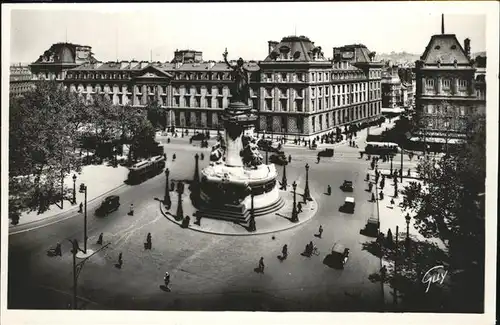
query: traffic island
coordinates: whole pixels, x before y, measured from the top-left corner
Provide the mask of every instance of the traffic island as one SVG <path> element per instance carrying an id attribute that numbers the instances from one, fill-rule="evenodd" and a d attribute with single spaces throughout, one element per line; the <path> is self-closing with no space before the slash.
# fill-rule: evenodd
<path id="1" fill-rule="evenodd" d="M 190 191 L 186 189 L 182 200 L 184 216 L 182 220 L 178 218 L 176 220 L 177 200 L 173 201 L 170 209 L 166 209 L 162 202 L 160 202 L 160 211 L 166 219 L 189 231 L 190 230 L 217 235 L 238 236 L 246 236 L 268 234 L 282 231 L 297 227 L 307 222 L 312 219 L 318 210 L 318 206 L 317 202 L 314 198 L 301 206 L 303 211 L 298 214 L 298 222 L 292 222 L 293 198 L 293 192 L 289 190 L 291 185 L 287 191 L 279 190 L 280 197 L 282 198 L 282 207 L 277 211 L 271 213 L 259 215 L 255 217 L 255 231 L 250 231 L 249 224 L 241 224 L 228 221 L 209 218 L 201 218 L 198 223 L 196 216 L 197 209 L 192 204 L 190 198 Z M 298 188 L 296 192 L 303 192 L 303 189 Z"/>

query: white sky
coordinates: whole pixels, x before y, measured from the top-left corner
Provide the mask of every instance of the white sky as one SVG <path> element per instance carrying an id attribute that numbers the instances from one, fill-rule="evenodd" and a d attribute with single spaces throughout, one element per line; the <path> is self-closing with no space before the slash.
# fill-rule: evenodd
<path id="1" fill-rule="evenodd" d="M 11 12 L 10 62 L 33 62 L 54 43 L 66 41 L 74 43 L 91 46 L 97 60 L 149 60 L 152 49 L 154 61 L 171 61 L 175 49 L 189 48 L 203 51 L 204 59 L 221 60 L 223 51 L 227 46 L 230 58 L 242 57 L 246 60 L 262 60 L 267 56 L 267 40 L 280 41 L 282 37 L 295 34 L 308 36 L 317 46 L 321 46 L 327 58 L 332 56 L 332 47 L 355 43 L 364 43 L 370 50 L 382 53 L 406 51 L 411 53 L 422 54 L 432 34 L 439 34 L 441 26 L 441 13 L 445 12 L 445 32 L 456 34 L 461 44 L 466 36 L 471 39 L 472 52 L 484 51 L 486 47 L 484 8 L 462 6 L 459 2 L 436 4 L 407 2 L 403 3 L 374 3 L 370 2 L 348 3 L 321 2 L 317 3 L 187 3 L 134 5 L 130 4 L 80 5 L 71 4 L 57 5 L 48 4 L 19 6 Z"/>

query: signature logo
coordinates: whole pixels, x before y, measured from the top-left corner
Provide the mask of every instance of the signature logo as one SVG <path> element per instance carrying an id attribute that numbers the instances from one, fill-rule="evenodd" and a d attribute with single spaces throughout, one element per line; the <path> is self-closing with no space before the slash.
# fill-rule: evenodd
<path id="1" fill-rule="evenodd" d="M 447 270 L 444 270 L 444 266 L 440 265 L 439 266 L 435 266 L 428 270 L 424 275 L 422 279 L 422 283 L 427 283 L 427 288 L 425 292 L 427 293 L 431 285 L 431 284 L 436 283 L 442 284 L 448 272 Z"/>

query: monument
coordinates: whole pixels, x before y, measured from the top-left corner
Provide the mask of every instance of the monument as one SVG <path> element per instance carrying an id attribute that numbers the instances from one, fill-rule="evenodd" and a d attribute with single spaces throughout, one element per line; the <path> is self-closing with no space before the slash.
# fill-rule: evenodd
<path id="1" fill-rule="evenodd" d="M 250 223 L 251 193 L 254 197 L 254 216 L 256 217 L 279 210 L 284 204 L 279 192 L 277 181 L 277 172 L 274 164 L 268 165 L 264 164 L 257 145 L 258 140 L 254 133 L 255 125 L 258 117 L 256 111 L 249 106 L 249 72 L 244 66 L 242 57 L 238 60 L 236 65 L 232 65 L 227 61 L 227 48 L 223 55 L 225 63 L 231 68 L 233 82 L 230 88 L 231 97 L 230 102 L 222 116 L 225 132 L 224 137 L 220 136 L 210 155 L 210 165 L 201 171 L 201 178 L 199 186 L 199 197 L 196 201 L 197 216 L 221 219 L 241 223 Z"/>

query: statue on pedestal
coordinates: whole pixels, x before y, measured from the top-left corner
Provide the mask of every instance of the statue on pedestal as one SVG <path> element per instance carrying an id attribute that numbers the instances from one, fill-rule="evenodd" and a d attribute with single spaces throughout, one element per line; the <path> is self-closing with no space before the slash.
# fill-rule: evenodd
<path id="1" fill-rule="evenodd" d="M 242 157 L 242 161 L 245 167 L 250 167 L 255 169 L 263 163 L 263 158 L 259 151 L 257 143 L 257 138 L 245 135 L 242 138 L 243 149 L 241 150 L 240 155 Z"/>
<path id="2" fill-rule="evenodd" d="M 228 53 L 227 48 L 223 54 L 224 60 L 227 66 L 232 69 L 232 77 L 234 82 L 230 89 L 231 96 L 232 94 L 231 102 L 241 102 L 248 105 L 249 93 L 249 80 L 248 75 L 249 71 L 243 67 L 244 62 L 242 58 L 239 58 L 236 65 L 232 65 L 228 62 L 227 57 Z"/>

